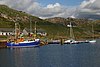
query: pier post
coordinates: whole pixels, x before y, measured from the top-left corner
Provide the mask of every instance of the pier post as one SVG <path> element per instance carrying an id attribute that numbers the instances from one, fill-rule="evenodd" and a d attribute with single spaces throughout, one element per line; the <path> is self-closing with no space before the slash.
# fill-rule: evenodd
<path id="1" fill-rule="evenodd" d="M 60 42 L 60 44 L 63 45 L 63 39 L 61 37 Z"/>

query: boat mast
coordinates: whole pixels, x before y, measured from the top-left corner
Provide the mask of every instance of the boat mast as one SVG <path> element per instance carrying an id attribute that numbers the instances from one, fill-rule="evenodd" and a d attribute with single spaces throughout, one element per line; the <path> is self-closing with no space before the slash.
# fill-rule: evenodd
<path id="1" fill-rule="evenodd" d="M 36 24 L 37 22 L 35 20 L 35 24 L 34 31 L 35 29 L 34 33 L 34 35 L 35 33 L 34 38 L 36 38 L 36 32 L 37 34 L 36 30 L 37 32 Z"/>
<path id="2" fill-rule="evenodd" d="M 20 34 L 20 27 L 19 23 L 15 22 L 15 39 L 17 39 Z"/>
<path id="3" fill-rule="evenodd" d="M 15 17 L 17 18 L 15 22 L 14 20 L 15 24 L 15 39 L 17 39 L 20 34 L 20 25 L 19 25 L 17 16 Z"/>
<path id="4" fill-rule="evenodd" d="M 94 27 L 92 22 L 92 34 L 93 32 L 92 36 L 94 40 Z"/>
<path id="5" fill-rule="evenodd" d="M 70 21 L 70 23 L 70 40 L 72 37 L 72 31 L 71 26 L 72 28 L 71 23 Z"/>
<path id="6" fill-rule="evenodd" d="M 91 30 L 92 34 L 92 38 L 94 41 L 94 20 L 93 19 L 89 19 L 93 22 L 91 23 L 92 25 L 92 32 Z"/>
<path id="7" fill-rule="evenodd" d="M 74 39 L 74 36 L 72 26 L 71 21 L 70 23 L 70 39 Z"/>
<path id="8" fill-rule="evenodd" d="M 17 23 L 15 21 L 15 39 L 17 39 Z"/>
<path id="9" fill-rule="evenodd" d="M 32 24 L 31 20 L 29 20 L 30 22 L 30 35 L 32 32 Z"/>

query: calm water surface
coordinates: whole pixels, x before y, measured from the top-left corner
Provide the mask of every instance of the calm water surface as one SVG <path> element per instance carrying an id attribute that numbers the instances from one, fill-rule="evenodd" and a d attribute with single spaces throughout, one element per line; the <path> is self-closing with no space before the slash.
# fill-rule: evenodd
<path id="1" fill-rule="evenodd" d="M 8 49 L 0 49 L 0 67 L 100 67 L 100 42 L 99 42 L 100 40 L 97 40 L 99 41 L 95 44 L 80 44 L 74 45 L 76 44 L 68 45 L 62 45 L 64 46 L 59 45 L 55 45 L 51 44 L 51 45 L 44 46 L 37 48 L 24 48 Z"/>

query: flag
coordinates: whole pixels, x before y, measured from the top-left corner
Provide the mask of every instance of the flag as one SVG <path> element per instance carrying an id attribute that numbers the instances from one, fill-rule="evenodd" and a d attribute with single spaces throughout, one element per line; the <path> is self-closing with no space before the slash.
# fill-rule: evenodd
<path id="1" fill-rule="evenodd" d="M 67 27 L 72 27 L 72 25 L 67 25 Z"/>

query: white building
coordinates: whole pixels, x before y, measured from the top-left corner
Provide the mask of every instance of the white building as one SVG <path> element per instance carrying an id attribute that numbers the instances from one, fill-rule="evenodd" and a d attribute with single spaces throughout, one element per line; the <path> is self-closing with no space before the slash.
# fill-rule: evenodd
<path id="1" fill-rule="evenodd" d="M 14 29 L 10 28 L 0 28 L 0 35 L 5 35 L 6 36 L 10 35 L 14 35 Z"/>

